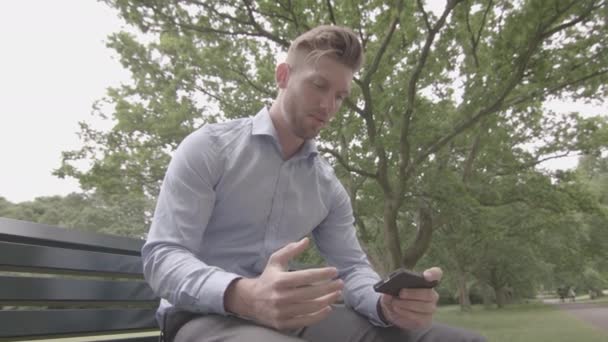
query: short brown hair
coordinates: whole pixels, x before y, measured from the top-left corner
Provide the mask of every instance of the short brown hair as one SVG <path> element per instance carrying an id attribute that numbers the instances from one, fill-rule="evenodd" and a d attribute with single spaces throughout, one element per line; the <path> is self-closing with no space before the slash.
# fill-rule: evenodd
<path id="1" fill-rule="evenodd" d="M 363 62 L 364 56 L 361 44 L 357 36 L 351 29 L 339 26 L 321 25 L 310 30 L 300 35 L 291 43 L 287 56 L 287 61 L 291 64 L 295 61 L 297 52 L 307 52 L 305 62 L 312 59 L 316 60 L 324 55 L 328 55 L 350 68 L 355 72 L 359 70 Z"/>

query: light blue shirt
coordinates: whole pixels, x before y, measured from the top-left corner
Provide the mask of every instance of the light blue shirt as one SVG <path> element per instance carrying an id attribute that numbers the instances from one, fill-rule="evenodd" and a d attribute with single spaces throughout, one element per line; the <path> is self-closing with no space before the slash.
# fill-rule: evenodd
<path id="1" fill-rule="evenodd" d="M 319 154 L 313 140 L 306 141 L 297 154 L 288 160 L 283 160 L 277 134 L 267 110 L 263 109 L 255 117 L 204 126 L 185 138 L 173 155 L 162 185 L 148 238 L 142 250 L 145 278 L 162 300 L 156 317 L 162 326 L 164 313 L 171 307 L 194 312 L 226 315 L 223 299 L 225 290 L 232 281 L 241 277 L 258 277 L 262 272 L 271 254 L 286 245 L 312 233 L 313 241 L 328 264 L 336 267 L 345 284 L 344 302 L 377 325 L 385 325 L 378 316 L 377 307 L 379 296 L 372 287 L 380 278 L 372 269 L 357 239 L 349 196 L 335 175 L 333 169 Z"/>

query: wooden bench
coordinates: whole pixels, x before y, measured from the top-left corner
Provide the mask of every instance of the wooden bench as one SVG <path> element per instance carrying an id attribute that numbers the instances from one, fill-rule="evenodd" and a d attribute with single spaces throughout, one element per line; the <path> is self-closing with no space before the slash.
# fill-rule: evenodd
<path id="1" fill-rule="evenodd" d="M 74 337 L 78 341 L 158 341 L 159 331 L 154 316 L 159 301 L 143 279 L 140 251 L 143 240 L 84 232 L 4 218 L 0 218 L 0 341 L 12 341 L 46 339 L 64 339 Z"/>

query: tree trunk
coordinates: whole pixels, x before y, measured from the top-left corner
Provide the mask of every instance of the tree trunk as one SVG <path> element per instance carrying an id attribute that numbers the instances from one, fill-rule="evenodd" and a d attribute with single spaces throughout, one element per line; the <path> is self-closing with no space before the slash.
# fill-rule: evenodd
<path id="1" fill-rule="evenodd" d="M 494 293 L 493 288 L 491 291 L 490 288 L 488 286 L 484 285 L 483 287 L 482 296 L 483 300 L 483 304 L 486 309 L 490 309 L 492 307 L 493 303 L 492 297 L 491 295 L 493 291 Z"/>
<path id="2" fill-rule="evenodd" d="M 371 264 L 373 269 L 382 277 L 383 277 L 390 273 L 394 269 L 387 269 L 386 265 L 382 256 L 372 251 L 372 249 L 368 247 L 364 242 L 361 246 Z"/>
<path id="3" fill-rule="evenodd" d="M 387 247 L 389 255 L 389 269 L 392 270 L 399 268 L 402 257 L 399 235 L 397 225 L 397 220 L 398 208 L 394 205 L 392 200 L 388 199 L 385 199 L 384 206 L 384 232 L 385 246 Z"/>
<path id="4" fill-rule="evenodd" d="M 415 240 L 404 253 L 402 260 L 402 264 L 407 268 L 412 269 L 429 248 L 431 242 L 433 226 L 432 215 L 431 209 L 425 206 L 420 206 L 418 211 L 419 217 L 418 227 Z"/>
<path id="5" fill-rule="evenodd" d="M 506 300 L 506 290 L 504 286 L 499 288 L 494 288 L 496 296 L 496 303 L 498 308 L 502 308 L 505 306 Z"/>
<path id="6" fill-rule="evenodd" d="M 467 278 L 465 272 L 459 271 L 458 278 L 458 290 L 459 302 L 461 311 L 471 311 L 471 305 L 468 286 L 467 285 Z"/>

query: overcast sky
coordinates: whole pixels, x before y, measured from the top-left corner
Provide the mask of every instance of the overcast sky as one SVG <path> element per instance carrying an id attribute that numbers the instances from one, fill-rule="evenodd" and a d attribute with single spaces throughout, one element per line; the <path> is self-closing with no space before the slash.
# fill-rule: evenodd
<path id="1" fill-rule="evenodd" d="M 104 45 L 108 35 L 119 30 L 122 24 L 114 11 L 107 6 L 94 0 L 10 0 L 0 2 L 0 195 L 12 202 L 28 201 L 40 196 L 63 195 L 79 190 L 77 182 L 71 179 L 63 180 L 52 176 L 52 170 L 60 166 L 61 151 L 77 149 L 82 145 L 77 136 L 79 121 L 91 121 L 91 107 L 94 101 L 104 96 L 106 88 L 127 81 L 128 73 L 122 69 L 113 52 Z M 606 109 L 570 104 L 559 103 L 551 106 L 556 109 L 570 111 L 581 110 L 591 114 L 607 113 Z M 570 167 L 575 164 L 575 159 L 552 162 L 552 166 Z"/>
<path id="2" fill-rule="evenodd" d="M 112 50 L 106 48 L 105 43 L 107 35 L 119 30 L 121 23 L 112 9 L 94 0 L 31 0 L 27 1 L 0 1 L 0 195 L 12 202 L 31 201 L 34 197 L 58 194 L 62 195 L 79 190 L 76 180 L 61 180 L 51 175 L 52 170 L 60 166 L 61 151 L 77 148 L 81 145 L 77 136 L 79 121 L 90 120 L 91 107 L 94 101 L 104 96 L 106 88 L 127 80 L 128 74 L 118 62 Z"/>

